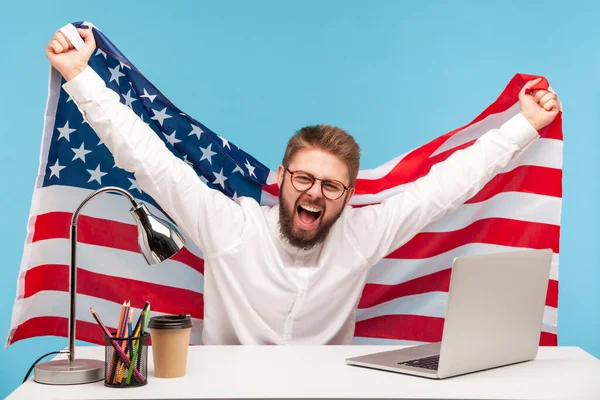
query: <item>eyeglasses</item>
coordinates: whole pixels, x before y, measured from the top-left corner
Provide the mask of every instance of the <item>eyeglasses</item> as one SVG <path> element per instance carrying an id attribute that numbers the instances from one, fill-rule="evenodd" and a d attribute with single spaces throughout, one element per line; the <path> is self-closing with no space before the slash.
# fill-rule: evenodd
<path id="1" fill-rule="evenodd" d="M 301 192 L 307 191 L 312 188 L 312 187 L 316 181 L 321 181 L 321 192 L 328 200 L 337 200 L 350 188 L 341 182 L 336 180 L 322 179 L 317 178 L 313 175 L 307 172 L 298 170 L 294 171 L 290 170 L 286 165 L 285 169 L 290 173 L 292 186 L 297 190 Z"/>

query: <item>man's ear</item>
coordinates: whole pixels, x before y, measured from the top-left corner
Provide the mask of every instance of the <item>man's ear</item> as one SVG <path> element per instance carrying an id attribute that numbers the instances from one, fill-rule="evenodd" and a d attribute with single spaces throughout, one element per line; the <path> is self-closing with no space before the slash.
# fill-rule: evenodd
<path id="1" fill-rule="evenodd" d="M 278 177 L 277 179 L 278 187 L 281 188 L 283 181 L 285 170 L 283 166 L 279 164 L 278 169 Z"/>
<path id="2" fill-rule="evenodd" d="M 348 193 L 345 201 L 345 205 L 348 205 L 350 201 L 350 200 L 353 195 L 355 191 L 355 189 L 356 188 L 352 187 L 348 190 Z"/>

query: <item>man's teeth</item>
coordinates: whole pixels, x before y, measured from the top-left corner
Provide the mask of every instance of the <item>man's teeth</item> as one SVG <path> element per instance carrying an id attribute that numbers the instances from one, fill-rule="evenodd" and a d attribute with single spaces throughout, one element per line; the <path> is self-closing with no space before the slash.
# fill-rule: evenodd
<path id="1" fill-rule="evenodd" d="M 318 208 L 315 208 L 310 206 L 304 205 L 300 205 L 300 207 L 308 211 L 313 212 L 319 212 L 322 211 Z"/>

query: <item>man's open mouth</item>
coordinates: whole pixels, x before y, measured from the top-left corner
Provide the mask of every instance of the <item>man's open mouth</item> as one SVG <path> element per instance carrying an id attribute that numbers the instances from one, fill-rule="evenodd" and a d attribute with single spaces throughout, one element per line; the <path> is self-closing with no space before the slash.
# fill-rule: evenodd
<path id="1" fill-rule="evenodd" d="M 314 206 L 304 205 L 306 204 L 302 204 L 297 207 L 297 211 L 298 219 L 302 228 L 311 228 L 320 217 L 322 213 L 322 209 Z"/>

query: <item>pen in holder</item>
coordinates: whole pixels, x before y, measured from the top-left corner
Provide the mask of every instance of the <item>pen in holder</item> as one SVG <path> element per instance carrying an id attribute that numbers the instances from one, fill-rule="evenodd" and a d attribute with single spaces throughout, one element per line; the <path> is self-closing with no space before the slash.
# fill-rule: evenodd
<path id="1" fill-rule="evenodd" d="M 115 337 L 117 332 L 113 332 L 112 337 L 104 335 L 105 347 L 105 378 L 104 382 L 105 386 L 122 388 L 127 387 L 137 387 L 147 385 L 148 340 L 151 334 L 144 332 L 141 336 L 123 337 Z"/>

